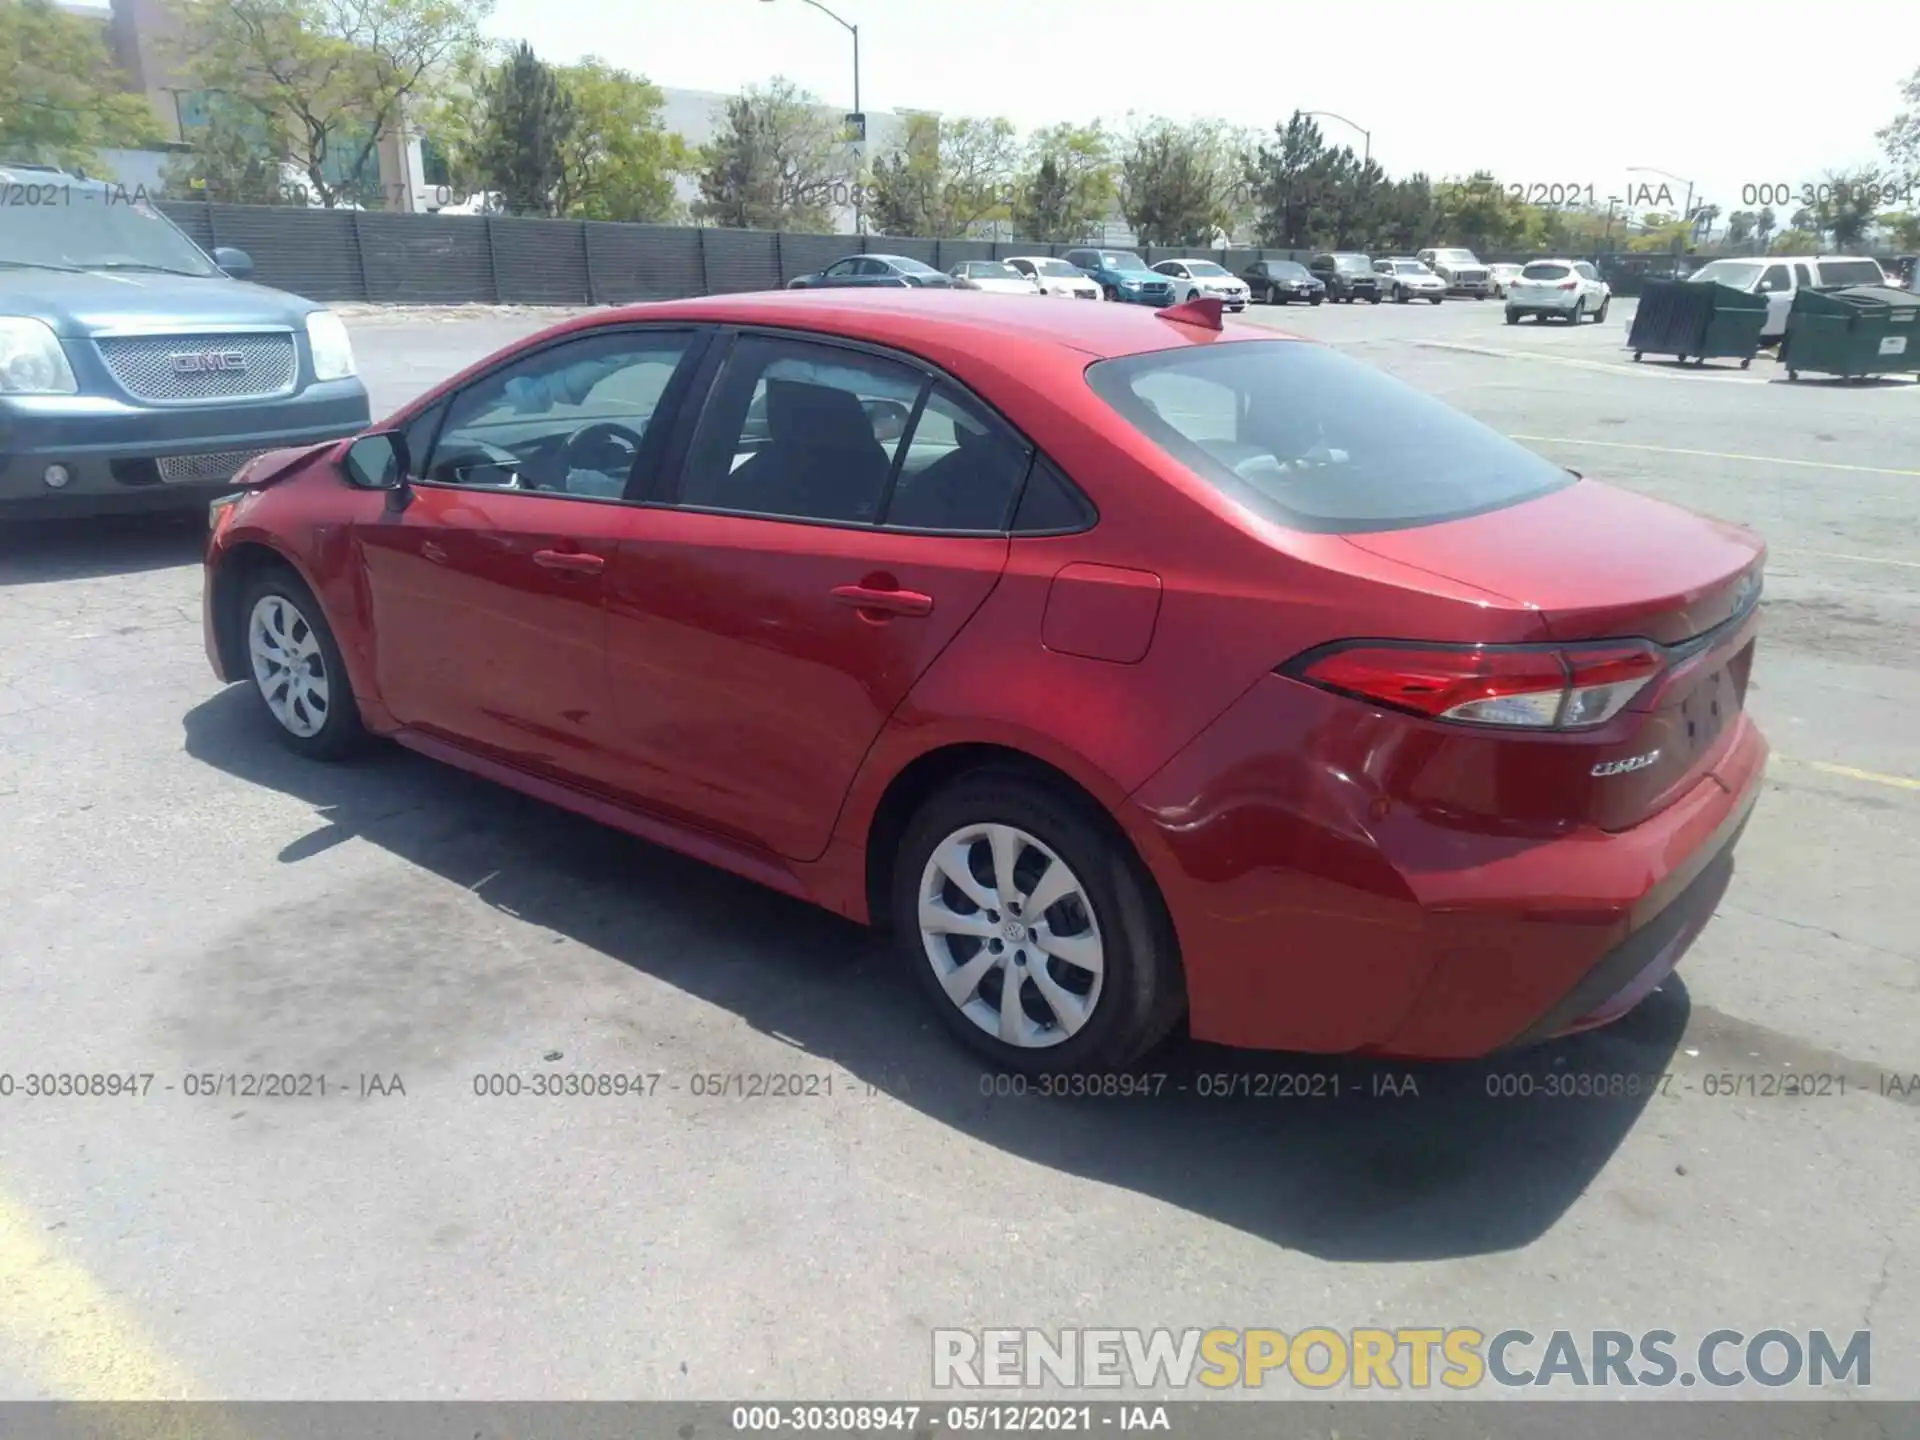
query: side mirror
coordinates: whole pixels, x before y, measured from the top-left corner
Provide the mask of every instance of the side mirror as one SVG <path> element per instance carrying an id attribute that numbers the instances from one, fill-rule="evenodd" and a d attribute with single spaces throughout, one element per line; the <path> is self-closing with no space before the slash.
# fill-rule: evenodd
<path id="1" fill-rule="evenodd" d="M 254 272 L 254 265 L 249 253 L 236 248 L 222 246 L 214 249 L 212 258 L 217 266 L 231 278 L 244 281 L 250 279 Z"/>
<path id="2" fill-rule="evenodd" d="M 396 491 L 404 489 L 410 462 L 404 437 L 396 432 L 367 434 L 354 441 L 345 453 L 343 467 L 347 480 L 358 489 Z"/>

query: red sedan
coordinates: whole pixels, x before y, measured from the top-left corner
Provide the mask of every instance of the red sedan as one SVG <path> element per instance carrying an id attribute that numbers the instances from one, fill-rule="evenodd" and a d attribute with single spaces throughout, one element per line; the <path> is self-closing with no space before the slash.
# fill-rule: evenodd
<path id="1" fill-rule="evenodd" d="M 261 458 L 215 510 L 205 569 L 206 647 L 221 678 L 250 684 L 280 737 L 305 756 L 334 760 L 375 734 L 894 933 L 902 959 L 952 1032 L 1010 1069 L 1078 1072 L 1131 1063 L 1186 1018 L 1195 1037 L 1238 1046 L 1431 1058 L 1475 1056 L 1612 1020 L 1659 983 L 1713 912 L 1768 752 L 1745 710 L 1765 546 L 1750 532 L 1578 476 L 1336 350 L 1221 320 L 1215 301 L 1160 312 L 972 294 L 837 291 L 758 294 L 638 306 L 566 323 L 484 360 L 357 440 Z"/>

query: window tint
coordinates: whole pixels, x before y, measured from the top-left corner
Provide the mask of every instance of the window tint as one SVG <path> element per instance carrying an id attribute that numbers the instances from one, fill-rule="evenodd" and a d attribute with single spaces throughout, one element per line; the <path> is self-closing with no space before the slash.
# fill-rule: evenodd
<path id="1" fill-rule="evenodd" d="M 1079 531 L 1090 527 L 1098 517 L 1091 503 L 1045 456 L 1035 456 L 1013 524 L 1014 532 L 1021 534 L 1053 534 Z"/>
<path id="2" fill-rule="evenodd" d="M 1501 508 L 1575 483 L 1568 473 L 1487 427 L 1369 366 L 1326 347 L 1283 341 L 1241 341 L 1192 350 L 1161 351 L 1096 363 L 1086 373 L 1097 394 L 1168 454 L 1255 512 L 1295 529 L 1339 533 L 1404 528 Z"/>
<path id="3" fill-rule="evenodd" d="M 625 495 L 657 405 L 693 340 L 689 332 L 625 332 L 593 335 L 551 347 L 478 381 L 453 399 L 423 478 L 439 483 L 525 489 L 612 498 Z"/>
<path id="4" fill-rule="evenodd" d="M 446 415 L 449 402 L 443 400 L 416 416 L 405 428 L 403 434 L 409 459 L 409 473 L 416 477 L 423 476 L 430 457 L 434 441 L 442 420 Z"/>
<path id="5" fill-rule="evenodd" d="M 1527 265 L 1522 272 L 1522 277 L 1529 280 L 1558 280 L 1566 278 L 1570 273 L 1567 266 L 1553 263 L 1535 262 Z"/>
<path id="6" fill-rule="evenodd" d="M 737 342 L 703 415 L 687 462 L 681 504 L 771 516 L 859 524 L 874 524 L 923 383 L 921 373 L 900 364 L 850 350 L 751 335 Z"/>
<path id="7" fill-rule="evenodd" d="M 848 258 L 830 265 L 823 273 L 829 276 L 849 276 L 858 273 L 862 262 L 856 258 Z"/>
<path id="8" fill-rule="evenodd" d="M 1788 289 L 1791 283 L 1786 266 L 1776 264 L 1768 267 L 1761 278 L 1761 284 L 1776 291 Z"/>
<path id="9" fill-rule="evenodd" d="M 1591 281 L 1596 281 L 1600 278 L 1597 272 L 1591 264 L 1584 262 L 1576 262 L 1574 269 L 1582 277 Z"/>
<path id="10" fill-rule="evenodd" d="M 1796 263 L 1793 268 L 1796 281 L 1799 285 L 1811 287 L 1814 283 L 1809 267 L 1802 263 Z"/>
<path id="11" fill-rule="evenodd" d="M 1030 447 L 1009 428 L 943 383 L 935 387 L 915 426 L 884 517 L 889 526 L 940 530 L 1003 531 L 1030 460 Z"/>
<path id="12" fill-rule="evenodd" d="M 1871 260 L 1824 260 L 1819 262 L 1821 284 L 1828 286 L 1884 285 L 1884 277 L 1877 263 Z"/>

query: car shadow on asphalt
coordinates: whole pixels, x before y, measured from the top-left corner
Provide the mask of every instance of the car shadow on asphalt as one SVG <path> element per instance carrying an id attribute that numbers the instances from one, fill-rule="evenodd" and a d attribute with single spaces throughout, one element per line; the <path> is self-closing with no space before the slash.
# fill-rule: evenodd
<path id="1" fill-rule="evenodd" d="M 206 545 L 206 521 L 203 509 L 190 512 L 61 520 L 0 521 L 0 587 L 96 578 L 200 563 Z"/>
<path id="2" fill-rule="evenodd" d="M 888 945 L 861 927 L 705 865 L 388 745 L 341 765 L 306 763 L 279 745 L 248 691 L 231 686 L 185 716 L 186 753 L 232 776 L 294 797 L 321 812 L 322 826 L 261 863 L 294 864 L 354 839 L 481 895 L 495 907 L 740 1017 L 935 1120 L 1026 1160 L 1146 1195 L 1326 1260 L 1423 1261 L 1521 1248 L 1548 1230 L 1599 1174 L 1644 1109 L 1688 1025 L 1689 999 L 1676 979 L 1616 1025 L 1500 1060 L 1446 1065 L 1410 1065 L 1226 1050 L 1178 1038 L 1139 1065 L 1130 1096 L 1044 1095 L 985 1070 L 938 1026 Z M 339 1017 L 343 1028 L 382 1029 L 392 987 L 334 992 L 371 1013 Z"/>

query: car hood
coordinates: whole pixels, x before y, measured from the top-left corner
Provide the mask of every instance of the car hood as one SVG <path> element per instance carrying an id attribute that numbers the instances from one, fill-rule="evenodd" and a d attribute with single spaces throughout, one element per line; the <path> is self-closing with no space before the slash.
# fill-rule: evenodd
<path id="1" fill-rule="evenodd" d="M 1118 283 L 1127 284 L 1132 283 L 1149 284 L 1154 283 L 1171 284 L 1170 277 L 1160 273 L 1151 271 L 1108 271 Z"/>
<path id="2" fill-rule="evenodd" d="M 306 315 L 325 307 L 281 291 L 220 276 L 198 277 L 132 271 L 69 273 L 38 270 L 0 270 L 0 312 L 43 320 L 62 336 L 72 338 L 104 330 L 205 330 L 222 325 L 302 327 Z"/>
<path id="3" fill-rule="evenodd" d="M 1032 293 L 1033 286 L 1026 280 L 998 277 L 985 277 L 971 280 L 970 283 L 986 291 L 992 292 L 1025 294 Z"/>

